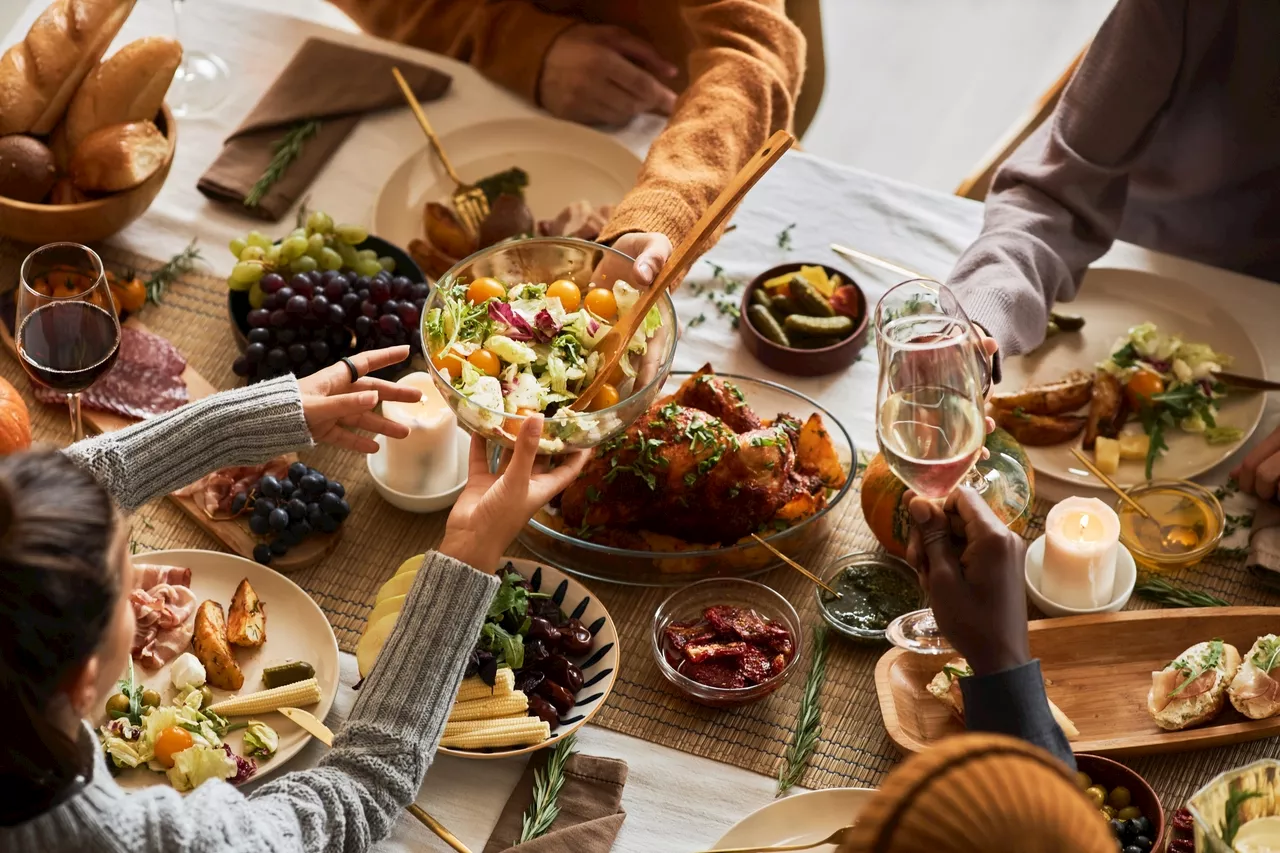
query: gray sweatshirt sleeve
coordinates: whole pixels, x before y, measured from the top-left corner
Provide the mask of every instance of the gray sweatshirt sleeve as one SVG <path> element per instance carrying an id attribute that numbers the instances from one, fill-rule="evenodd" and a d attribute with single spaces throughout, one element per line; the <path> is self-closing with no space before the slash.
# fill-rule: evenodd
<path id="1" fill-rule="evenodd" d="M 314 444 L 304 418 L 298 382 L 291 375 L 277 379 L 219 393 L 146 420 L 122 430 L 87 439 L 68 447 L 64 452 L 93 474 L 124 509 L 133 510 L 153 499 L 190 484 L 206 474 L 227 466 L 261 464 L 282 454 Z"/>
<path id="2" fill-rule="evenodd" d="M 963 677 L 959 681 L 964 700 L 964 717 L 967 730 L 1004 734 L 1021 739 L 1050 752 L 1074 770 L 1076 766 L 1073 753 L 1065 735 L 1050 711 L 1038 659 L 1024 665 L 992 674 Z"/>
<path id="3" fill-rule="evenodd" d="M 969 315 L 996 338 L 1005 354 L 1028 352 L 1043 340 L 1049 308 L 1057 301 L 1073 299 L 1087 267 L 1109 249 L 1120 228 L 1126 202 L 1130 169 L 1144 149 L 1175 91 L 1184 61 L 1184 41 L 1188 0 L 1119 0 L 1098 34 L 1050 120 L 1027 139 L 997 173 L 986 203 L 983 229 L 977 241 L 961 256 L 949 280 Z"/>

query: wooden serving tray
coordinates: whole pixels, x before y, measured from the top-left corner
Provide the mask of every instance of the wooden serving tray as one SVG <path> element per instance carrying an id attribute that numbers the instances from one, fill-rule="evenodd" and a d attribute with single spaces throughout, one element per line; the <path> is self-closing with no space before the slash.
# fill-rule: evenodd
<path id="1" fill-rule="evenodd" d="M 1145 708 L 1152 675 L 1192 645 L 1218 637 L 1236 646 L 1244 657 L 1259 635 L 1280 632 L 1280 607 L 1225 607 L 1217 608 L 1149 610 L 1042 620 L 1030 622 L 1031 655 L 1040 659 L 1049 698 L 1074 722 L 1081 735 L 1070 743 L 1075 752 L 1123 756 L 1183 751 L 1253 740 L 1280 734 L 1280 716 L 1254 722 L 1242 716 L 1230 704 L 1209 724 L 1171 733 L 1157 727 Z M 962 724 L 925 688 L 951 656 L 920 656 L 896 648 L 886 653 L 877 664 L 875 678 L 881 713 L 889 736 L 903 751 L 918 752 L 945 737 L 965 731 Z"/>
<path id="2" fill-rule="evenodd" d="M 234 553 L 251 560 L 258 541 L 242 520 L 216 520 L 209 517 L 191 497 L 181 497 L 170 494 L 169 499 L 202 528 Z M 313 534 L 282 557 L 274 557 L 270 567 L 284 573 L 312 567 L 335 548 L 341 536 L 341 528 L 333 534 Z M 137 423 L 137 420 L 114 413 L 95 410 L 85 406 L 82 410 L 82 420 L 87 432 L 98 434 L 119 430 Z M 195 401 L 214 394 L 218 390 L 194 369 L 189 361 L 182 375 L 187 387 L 189 401 Z M 0 340 L 12 356 L 18 357 L 16 342 L 6 326 L 0 322 Z M 122 324 L 144 332 L 151 332 L 137 317 L 130 317 Z"/>

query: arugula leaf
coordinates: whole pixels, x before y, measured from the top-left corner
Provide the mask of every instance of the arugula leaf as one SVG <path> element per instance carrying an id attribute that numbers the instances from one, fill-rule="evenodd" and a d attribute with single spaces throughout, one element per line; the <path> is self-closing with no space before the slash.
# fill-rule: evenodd
<path id="1" fill-rule="evenodd" d="M 522 576 L 514 572 L 504 573 L 500 587 L 491 602 L 487 615 L 488 619 L 501 621 L 509 612 L 514 616 L 513 622 L 518 623 L 524 619 L 528 612 L 528 590 L 524 588 Z"/>
<path id="2" fill-rule="evenodd" d="M 1280 640 L 1273 635 L 1260 640 L 1258 651 L 1251 658 L 1254 664 L 1264 673 L 1268 673 L 1273 669 L 1280 665 Z"/>
<path id="3" fill-rule="evenodd" d="M 1181 672 L 1189 673 L 1187 678 L 1166 697 L 1172 699 L 1195 680 L 1205 673 L 1215 668 L 1221 660 L 1224 650 L 1223 639 L 1215 638 L 1210 641 L 1208 653 L 1196 664 L 1181 660 L 1175 662 L 1174 666 Z"/>
<path id="4" fill-rule="evenodd" d="M 523 637 L 518 634 L 514 635 L 508 632 L 500 625 L 494 622 L 487 622 L 482 626 L 480 646 L 502 658 L 505 663 L 513 670 L 518 670 L 523 666 L 524 658 Z"/>
<path id="5" fill-rule="evenodd" d="M 1111 361 L 1121 368 L 1129 368 L 1134 366 L 1139 362 L 1140 357 L 1133 343 L 1129 342 L 1112 354 Z"/>
<path id="6" fill-rule="evenodd" d="M 947 674 L 953 680 L 959 678 L 972 676 L 973 672 L 969 665 L 961 666 L 950 664 L 943 665 L 943 672 Z"/>

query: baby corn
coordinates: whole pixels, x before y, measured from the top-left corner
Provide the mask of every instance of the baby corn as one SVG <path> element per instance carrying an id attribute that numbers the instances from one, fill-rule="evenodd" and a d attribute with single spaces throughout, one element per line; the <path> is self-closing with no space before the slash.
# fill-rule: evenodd
<path id="1" fill-rule="evenodd" d="M 490 687 L 478 677 L 467 678 L 461 684 L 456 699 L 457 703 L 467 702 L 503 696 L 512 693 L 514 689 L 514 678 L 513 671 L 509 668 L 498 669 L 494 687 Z"/>
<path id="2" fill-rule="evenodd" d="M 441 747 L 459 749 L 476 749 L 509 747 L 538 744 L 550 738 L 550 727 L 546 722 L 532 717 L 526 717 L 517 721 L 520 725 L 511 725 L 504 721 L 489 721 L 489 727 L 466 733 L 451 735 L 446 733 L 440 742 Z"/>
<path id="3" fill-rule="evenodd" d="M 259 714 L 274 710 L 281 707 L 302 707 L 319 703 L 321 696 L 318 682 L 314 677 L 299 682 L 242 696 L 235 696 L 213 704 L 208 708 L 221 716 L 239 716 Z"/>
<path id="4" fill-rule="evenodd" d="M 481 720 L 515 716 L 523 714 L 528 710 L 528 697 L 523 692 L 515 691 L 504 695 L 456 703 L 449 717 L 450 722 Z"/>
<path id="5" fill-rule="evenodd" d="M 469 721 L 453 721 L 447 722 L 444 733 L 445 737 L 469 734 L 490 729 L 495 731 L 513 728 L 523 728 L 530 719 L 538 719 L 522 715 L 510 717 Z"/>

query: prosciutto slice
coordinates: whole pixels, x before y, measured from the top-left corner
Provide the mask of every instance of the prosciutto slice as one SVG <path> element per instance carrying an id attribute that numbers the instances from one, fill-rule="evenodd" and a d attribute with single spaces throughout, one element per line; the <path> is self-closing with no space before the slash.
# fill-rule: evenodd
<path id="1" fill-rule="evenodd" d="M 1148 700 L 1148 707 L 1153 715 L 1162 711 L 1174 701 L 1189 700 L 1212 690 L 1221 674 L 1214 668 L 1203 673 L 1171 698 L 1169 694 L 1176 690 L 1188 677 L 1182 670 L 1170 667 L 1160 671 L 1152 673 L 1153 681 Z"/>
<path id="2" fill-rule="evenodd" d="M 168 584 L 189 587 L 192 571 L 188 568 L 162 565 L 142 565 L 134 564 L 135 577 L 133 586 L 138 589 L 147 590 L 161 584 Z"/>
<path id="3" fill-rule="evenodd" d="M 190 644 L 194 629 L 194 614 L 197 602 L 194 594 L 187 585 L 161 582 L 148 589 L 137 588 L 130 593 L 130 600 L 134 610 L 136 623 L 135 634 L 131 650 L 134 658 L 145 668 L 152 670 L 158 669 L 177 657 Z M 145 567 L 152 569 L 173 571 L 172 567 Z M 184 570 L 189 580 L 190 570 Z"/>
<path id="4" fill-rule="evenodd" d="M 1232 685 L 1235 697 L 1242 701 L 1249 701 L 1263 698 L 1272 703 L 1280 702 L 1280 681 L 1276 680 L 1275 673 L 1280 672 L 1280 668 L 1265 672 L 1256 666 L 1251 665 L 1240 670 L 1241 674 Z"/>
<path id="5" fill-rule="evenodd" d="M 258 466 L 235 466 L 218 470 L 174 493 L 181 497 L 190 497 L 212 518 L 226 518 L 231 516 L 231 504 L 236 494 L 249 491 L 261 477 L 269 474 L 279 479 L 286 477 L 291 463 L 296 457 L 288 454 Z"/>

